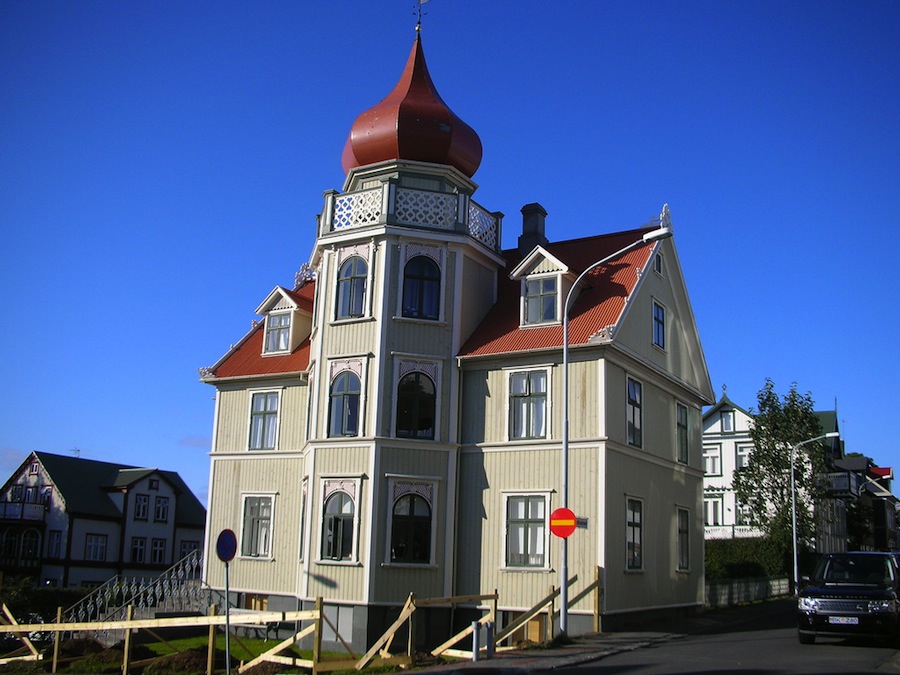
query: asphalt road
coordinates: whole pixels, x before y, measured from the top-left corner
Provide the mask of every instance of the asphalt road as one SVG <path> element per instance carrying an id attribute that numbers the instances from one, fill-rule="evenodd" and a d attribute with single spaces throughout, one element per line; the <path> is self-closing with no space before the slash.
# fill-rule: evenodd
<path id="1" fill-rule="evenodd" d="M 841 675 L 851 673 L 900 673 L 900 653 L 894 648 L 883 644 L 819 638 L 814 645 L 800 645 L 797 638 L 792 602 L 764 603 L 747 614 L 743 621 L 710 628 L 708 632 L 692 635 L 653 646 L 614 655 L 577 667 L 553 671 L 573 675 L 582 675 L 586 673 L 641 675 L 669 675 L 695 673 L 725 673 L 738 675 L 799 673 L 822 675 Z"/>

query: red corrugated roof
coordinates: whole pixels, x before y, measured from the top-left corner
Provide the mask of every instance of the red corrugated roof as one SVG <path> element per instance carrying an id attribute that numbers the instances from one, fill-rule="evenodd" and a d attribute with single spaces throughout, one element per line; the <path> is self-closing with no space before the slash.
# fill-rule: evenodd
<path id="1" fill-rule="evenodd" d="M 891 467 L 873 467 L 868 470 L 880 478 L 885 479 L 893 479 L 893 471 Z"/>
<path id="2" fill-rule="evenodd" d="M 637 268 L 645 269 L 654 246 L 647 243 L 588 273 L 584 280 L 587 285 L 575 299 L 569 313 L 569 345 L 585 344 L 589 338 L 603 328 L 617 323 L 625 306 L 625 302 L 638 282 Z M 520 325 L 520 280 L 509 280 L 508 273 L 521 261 L 516 249 L 504 252 L 507 259 L 507 272 L 500 275 L 497 302 L 460 350 L 460 356 L 479 356 L 562 347 L 562 325 L 524 329 Z M 572 273 L 579 274 L 595 262 L 634 242 L 653 227 L 549 244 L 544 249 L 569 267 Z"/>
<path id="3" fill-rule="evenodd" d="M 214 378 L 225 378 L 294 373 L 304 371 L 308 368 L 310 357 L 310 342 L 308 336 L 291 354 L 279 355 L 263 355 L 264 323 L 261 322 L 217 366 L 211 374 Z M 315 282 L 311 281 L 299 288 L 288 292 L 301 309 L 312 313 L 315 288 Z"/>

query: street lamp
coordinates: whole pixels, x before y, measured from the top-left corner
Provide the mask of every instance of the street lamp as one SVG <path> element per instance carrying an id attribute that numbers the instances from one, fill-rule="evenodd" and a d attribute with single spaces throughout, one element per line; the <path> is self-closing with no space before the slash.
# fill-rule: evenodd
<path id="1" fill-rule="evenodd" d="M 831 438 L 837 438 L 841 435 L 837 432 L 828 432 L 828 433 L 803 441 L 795 445 L 791 449 L 790 461 L 791 481 L 792 532 L 793 548 L 793 568 L 794 594 L 798 595 L 799 583 L 798 547 L 796 503 L 795 455 L 797 451 L 801 446 Z"/>
<path id="2" fill-rule="evenodd" d="M 573 295 L 584 277 L 592 270 L 618 257 L 639 246 L 671 237 L 672 233 L 668 207 L 665 205 L 659 219 L 652 221 L 660 225 L 657 229 L 647 232 L 639 239 L 594 263 L 582 271 L 568 291 L 563 309 L 563 418 L 561 470 L 562 474 L 561 494 L 562 508 L 568 508 L 569 429 L 569 312 Z M 560 597 L 560 633 L 565 636 L 568 631 L 568 538 L 562 538 Z"/>

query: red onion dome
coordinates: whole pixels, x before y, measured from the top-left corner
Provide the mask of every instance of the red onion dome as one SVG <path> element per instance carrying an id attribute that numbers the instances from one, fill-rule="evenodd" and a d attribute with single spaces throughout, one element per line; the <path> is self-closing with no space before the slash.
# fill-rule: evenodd
<path id="1" fill-rule="evenodd" d="M 453 113 L 437 92 L 427 68 L 420 38 L 418 34 L 400 79 L 392 92 L 379 103 L 358 116 L 353 125 L 343 150 L 342 163 L 345 173 L 357 167 L 388 160 L 413 160 L 453 166 L 468 177 L 472 177 L 479 167 L 482 157 L 482 147 L 480 139 L 474 130 Z"/>

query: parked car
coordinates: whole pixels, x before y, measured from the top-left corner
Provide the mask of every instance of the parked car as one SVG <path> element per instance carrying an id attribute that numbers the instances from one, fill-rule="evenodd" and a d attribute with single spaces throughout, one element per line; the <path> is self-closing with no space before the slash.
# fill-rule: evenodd
<path id="1" fill-rule="evenodd" d="M 897 598 L 900 587 L 900 569 L 897 558 L 893 554 L 876 552 L 827 553 L 819 560 L 813 577 L 801 580 L 805 583 L 798 595 L 798 638 L 802 644 L 812 644 L 818 636 L 879 638 L 889 640 L 900 645 L 900 603 Z"/>

